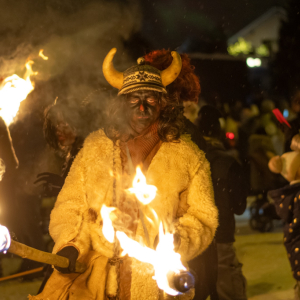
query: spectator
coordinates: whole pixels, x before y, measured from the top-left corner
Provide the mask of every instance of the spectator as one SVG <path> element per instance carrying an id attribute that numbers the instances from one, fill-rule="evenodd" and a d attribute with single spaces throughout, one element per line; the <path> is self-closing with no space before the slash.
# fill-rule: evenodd
<path id="1" fill-rule="evenodd" d="M 246 280 L 242 273 L 242 264 L 238 261 L 233 244 L 235 240 L 234 236 L 235 228 L 235 223 L 234 214 L 240 215 L 244 212 L 246 207 L 247 187 L 247 181 L 244 175 L 243 169 L 234 157 L 226 153 L 224 146 L 221 140 L 221 128 L 219 120 L 222 117 L 220 112 L 212 106 L 206 105 L 201 108 L 199 115 L 199 128 L 207 143 L 207 158 L 211 165 L 211 169 L 216 205 L 219 211 L 219 224 L 216 235 L 218 262 L 218 274 L 217 287 L 218 295 L 220 300 L 241 300 L 247 299 L 246 294 Z"/>

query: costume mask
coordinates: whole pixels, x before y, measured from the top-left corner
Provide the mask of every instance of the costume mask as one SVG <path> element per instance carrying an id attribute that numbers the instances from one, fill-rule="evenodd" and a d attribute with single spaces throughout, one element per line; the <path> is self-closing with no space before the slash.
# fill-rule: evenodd
<path id="1" fill-rule="evenodd" d="M 132 130 L 132 135 L 138 135 L 142 133 L 158 119 L 160 113 L 160 109 L 161 109 L 157 93 L 152 91 L 144 90 L 133 92 L 126 95 L 126 114 L 128 118 L 129 124 Z"/>

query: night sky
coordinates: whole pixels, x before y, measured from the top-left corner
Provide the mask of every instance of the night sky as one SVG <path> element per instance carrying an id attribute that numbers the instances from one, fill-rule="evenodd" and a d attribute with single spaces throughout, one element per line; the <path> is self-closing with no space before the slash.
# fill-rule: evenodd
<path id="1" fill-rule="evenodd" d="M 195 40 L 208 39 L 218 39 L 227 38 L 234 34 L 264 13 L 273 6 L 285 6 L 289 0 L 213 0 L 203 0 L 199 1 L 193 0 L 166 0 L 162 1 L 148 0 L 144 0 L 139 2 L 141 3 L 143 14 L 142 32 L 144 37 L 149 40 L 151 45 L 155 48 L 177 48 L 189 39 Z"/>

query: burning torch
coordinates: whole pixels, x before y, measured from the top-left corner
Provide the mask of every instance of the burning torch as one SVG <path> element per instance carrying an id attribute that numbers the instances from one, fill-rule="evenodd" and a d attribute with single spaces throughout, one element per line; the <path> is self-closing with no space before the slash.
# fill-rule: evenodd
<path id="1" fill-rule="evenodd" d="M 54 266 L 64 268 L 68 268 L 69 264 L 69 260 L 67 258 L 57 255 L 35 249 L 15 241 L 11 239 L 10 234 L 8 230 L 5 226 L 0 225 L 0 252 L 6 253 L 7 251 L 20 257 L 47 264 L 50 264 Z M 86 269 L 85 265 L 77 261 L 75 271 L 77 273 L 83 273 Z"/>
<path id="2" fill-rule="evenodd" d="M 113 243 L 116 237 L 123 251 L 122 256 L 128 254 L 129 257 L 132 257 L 142 262 L 151 264 L 154 268 L 155 275 L 153 277 L 156 281 L 159 288 L 167 294 L 173 296 L 187 292 L 195 286 L 195 276 L 184 267 L 182 263 L 180 254 L 174 251 L 174 238 L 173 234 L 164 232 L 162 222 L 160 222 L 159 229 L 159 240 L 155 250 L 150 246 L 148 233 L 144 221 L 144 214 L 142 212 L 141 206 L 139 206 L 140 216 L 142 215 L 141 222 L 144 230 L 147 246 L 142 245 L 138 242 L 130 238 L 122 231 L 115 231 L 112 222 L 116 217 L 110 214 L 117 208 L 102 206 L 101 210 L 101 215 L 103 219 L 103 226 L 102 231 L 106 239 L 111 243 Z M 128 190 L 130 193 L 134 194 L 141 205 L 147 205 L 155 198 L 156 194 L 157 188 L 146 183 L 146 179 L 139 167 L 136 170 L 136 175 L 133 181 L 133 187 Z M 153 211 L 154 215 L 157 216 L 154 210 Z"/>
<path id="3" fill-rule="evenodd" d="M 0 116 L 3 120 L 5 124 L 10 145 L 14 160 L 17 168 L 19 164 L 18 159 L 16 155 L 11 136 L 9 126 L 13 123 L 18 112 L 20 107 L 21 102 L 25 100 L 30 93 L 34 90 L 34 84 L 31 80 L 31 76 L 39 74 L 32 70 L 33 61 L 29 60 L 25 65 L 26 71 L 24 75 L 24 78 L 20 78 L 18 75 L 14 74 L 3 79 L 0 79 Z M 43 55 L 43 51 L 41 48 L 39 55 L 41 57 L 45 60 L 49 58 Z"/>

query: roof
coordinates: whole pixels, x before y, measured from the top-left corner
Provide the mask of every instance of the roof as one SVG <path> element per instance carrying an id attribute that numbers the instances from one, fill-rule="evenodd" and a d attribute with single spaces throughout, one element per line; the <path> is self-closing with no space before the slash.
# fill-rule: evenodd
<path id="1" fill-rule="evenodd" d="M 245 36 L 255 29 L 256 29 L 271 18 L 276 15 L 277 15 L 283 19 L 287 18 L 286 17 L 286 11 L 281 7 L 272 7 L 272 8 L 243 28 L 235 34 L 228 39 L 228 44 L 233 44 L 238 41 L 239 36 L 240 37 L 244 37 Z"/>

